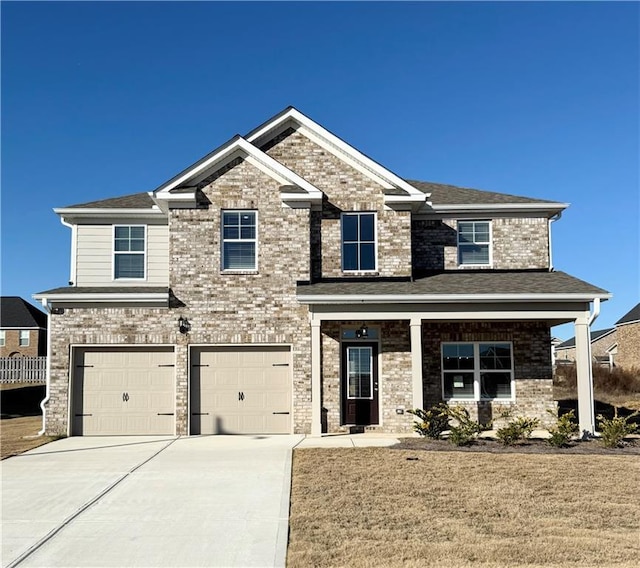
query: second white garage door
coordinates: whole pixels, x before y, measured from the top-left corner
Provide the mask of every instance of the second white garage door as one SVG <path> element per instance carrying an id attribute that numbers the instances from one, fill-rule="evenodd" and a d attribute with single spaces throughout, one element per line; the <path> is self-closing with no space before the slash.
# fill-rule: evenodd
<path id="1" fill-rule="evenodd" d="M 287 434 L 291 432 L 291 352 L 287 346 L 268 346 L 246 347 L 201 347 L 192 349 L 191 357 L 190 410 L 191 419 L 190 434 Z"/>

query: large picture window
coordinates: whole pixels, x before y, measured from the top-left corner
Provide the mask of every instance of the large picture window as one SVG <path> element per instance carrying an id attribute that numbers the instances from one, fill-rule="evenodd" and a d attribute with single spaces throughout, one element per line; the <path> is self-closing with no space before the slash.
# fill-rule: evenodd
<path id="1" fill-rule="evenodd" d="M 114 279 L 145 279 L 145 226 L 114 226 Z"/>
<path id="2" fill-rule="evenodd" d="M 491 233 L 489 221 L 458 221 L 457 225 L 458 229 L 458 261 L 460 265 L 490 265 L 491 261 Z"/>
<path id="3" fill-rule="evenodd" d="M 442 343 L 442 373 L 443 395 L 444 399 L 471 400 L 484 400 L 505 399 L 509 400 L 513 398 L 513 368 L 512 347 L 511 343 L 505 342 L 497 343 Z"/>
<path id="4" fill-rule="evenodd" d="M 342 218 L 342 270 L 347 271 L 376 271 L 376 239 L 375 232 L 376 217 L 375 213 L 343 213 Z"/>
<path id="5" fill-rule="evenodd" d="M 257 270 L 257 211 L 223 211 L 222 216 L 222 264 L 223 270 Z"/>

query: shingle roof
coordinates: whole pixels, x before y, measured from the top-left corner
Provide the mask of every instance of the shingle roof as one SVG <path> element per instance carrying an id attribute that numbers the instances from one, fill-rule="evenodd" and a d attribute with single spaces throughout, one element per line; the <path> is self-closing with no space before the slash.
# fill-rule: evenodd
<path id="1" fill-rule="evenodd" d="M 592 331 L 590 334 L 590 342 L 592 343 L 597 340 L 607 335 L 615 330 L 615 328 L 607 328 L 607 329 Z M 575 347 L 575 337 L 573 337 L 556 346 L 556 349 L 562 349 L 571 348 Z"/>
<path id="2" fill-rule="evenodd" d="M 558 204 L 558 202 L 542 199 L 538 199 L 476 189 L 460 187 L 452 185 L 414 180 L 405 180 L 409 183 L 424 193 L 431 193 L 430 201 L 435 205 L 451 205 L 506 204 L 529 203 L 543 203 Z"/>
<path id="3" fill-rule="evenodd" d="M 0 327 L 5 328 L 47 328 L 47 315 L 43 312 L 20 297 L 10 297 L 0 297 Z"/>
<path id="4" fill-rule="evenodd" d="M 151 208 L 154 204 L 153 199 L 145 192 L 112 198 L 73 205 L 66 207 L 67 208 L 111 208 L 136 209 Z"/>
<path id="5" fill-rule="evenodd" d="M 635 322 L 640 321 L 640 303 L 639 303 L 615 323 L 616 326 Z"/>
<path id="6" fill-rule="evenodd" d="M 402 295 L 458 295 L 481 294 L 502 295 L 525 294 L 579 294 L 599 296 L 608 295 L 606 291 L 562 272 L 512 271 L 508 272 L 486 271 L 451 271 L 428 276 L 411 281 L 383 280 L 378 279 L 326 281 L 312 284 L 300 284 L 297 289 L 298 296 L 324 296 L 343 295 L 357 297 L 372 295 L 376 296 L 385 295 L 395 296 Z"/>

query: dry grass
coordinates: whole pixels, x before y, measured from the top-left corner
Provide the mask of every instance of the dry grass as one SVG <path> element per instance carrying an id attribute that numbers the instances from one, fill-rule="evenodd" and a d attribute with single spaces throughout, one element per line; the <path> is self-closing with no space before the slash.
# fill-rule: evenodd
<path id="1" fill-rule="evenodd" d="M 16 455 L 47 443 L 57 438 L 37 435 L 42 426 L 42 419 L 39 404 L 44 395 L 44 386 L 40 385 L 12 384 L 1 384 L 0 389 L 0 406 L 2 413 L 2 418 L 0 422 L 0 459 Z"/>
<path id="2" fill-rule="evenodd" d="M 637 566 L 640 550 L 640 469 L 637 456 L 488 454 L 478 453 L 413 451 L 381 448 L 355 449 L 303 449 L 294 452 L 288 567 L 329 566 L 367 567 L 380 566 L 426 567 L 535 567 Z"/>

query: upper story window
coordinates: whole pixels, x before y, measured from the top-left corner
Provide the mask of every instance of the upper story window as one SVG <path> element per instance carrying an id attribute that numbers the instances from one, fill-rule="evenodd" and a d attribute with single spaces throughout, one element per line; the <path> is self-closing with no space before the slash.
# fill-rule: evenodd
<path id="1" fill-rule="evenodd" d="M 442 343 L 442 371 L 443 393 L 444 399 L 476 400 L 513 399 L 513 383 L 514 379 L 513 370 L 512 347 L 511 343 Z"/>
<path id="2" fill-rule="evenodd" d="M 29 330 L 20 330 L 19 335 L 19 346 L 25 347 L 30 345 L 30 334 Z"/>
<path id="3" fill-rule="evenodd" d="M 491 264 L 491 232 L 490 221 L 458 221 L 458 261 L 459 265 L 473 265 L 486 266 Z"/>
<path id="4" fill-rule="evenodd" d="M 145 225 L 140 226 L 114 226 L 114 279 L 145 279 L 145 250 L 146 234 Z"/>
<path id="5" fill-rule="evenodd" d="M 376 271 L 376 214 L 371 212 L 342 213 L 342 271 Z"/>
<path id="6" fill-rule="evenodd" d="M 223 211 L 222 216 L 222 270 L 257 270 L 257 211 L 242 210 L 240 211 Z"/>
<path id="7" fill-rule="evenodd" d="M 5 346 L 6 344 L 6 334 L 5 330 L 0 330 L 0 346 Z"/>

